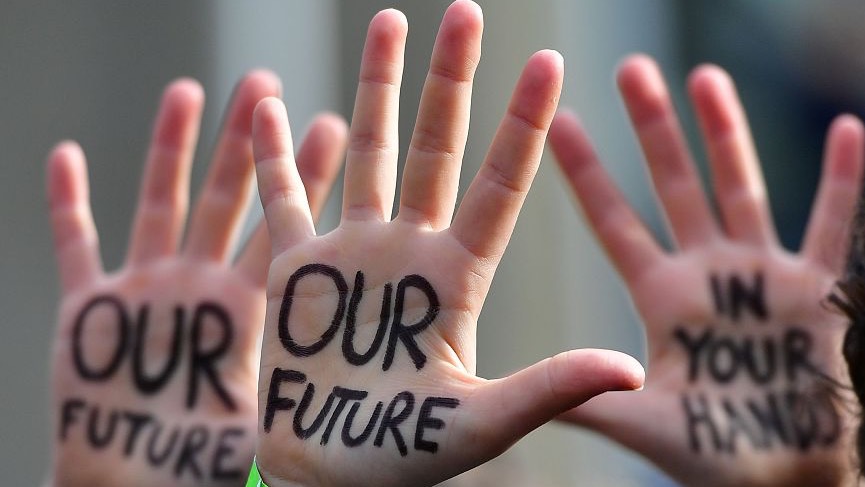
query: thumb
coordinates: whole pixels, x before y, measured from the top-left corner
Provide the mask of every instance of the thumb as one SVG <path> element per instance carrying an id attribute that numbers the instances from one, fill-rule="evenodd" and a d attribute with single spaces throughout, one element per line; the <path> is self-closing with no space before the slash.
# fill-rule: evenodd
<path id="1" fill-rule="evenodd" d="M 629 355 L 617 351 L 594 349 L 583 349 L 564 352 L 530 366 L 505 378 L 488 382 L 475 393 L 476 404 L 491 430 L 499 432 L 494 441 L 504 448 L 562 413 L 580 405 L 595 396 L 608 391 L 634 390 L 642 387 L 646 373 L 639 362 Z"/>

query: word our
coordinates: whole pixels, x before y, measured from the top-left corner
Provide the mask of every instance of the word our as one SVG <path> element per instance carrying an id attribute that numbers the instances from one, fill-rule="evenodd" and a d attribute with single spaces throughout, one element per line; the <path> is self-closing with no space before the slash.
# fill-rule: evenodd
<path id="1" fill-rule="evenodd" d="M 301 266 L 287 280 L 278 318 L 278 335 L 283 348 L 293 357 L 308 360 L 333 342 L 344 322 L 340 351 L 346 363 L 352 366 L 365 366 L 385 347 L 381 370 L 389 371 L 394 363 L 398 345 L 402 344 L 417 372 L 426 365 L 427 357 L 418 344 L 416 337 L 428 329 L 437 318 L 440 308 L 438 296 L 430 282 L 422 276 L 414 274 L 403 277 L 395 288 L 391 282 L 384 284 L 378 326 L 367 349 L 359 352 L 354 340 L 357 329 L 357 313 L 364 294 L 365 275 L 360 271 L 356 272 L 351 292 L 343 274 L 336 267 L 315 263 Z M 437 415 L 444 410 L 459 408 L 460 402 L 457 398 L 429 396 L 422 399 L 412 391 L 402 390 L 387 401 L 369 401 L 370 391 L 331 384 L 325 401 L 313 418 L 310 407 L 316 396 L 316 385 L 305 373 L 294 369 L 275 367 L 271 372 L 262 427 L 265 433 L 270 433 L 278 414 L 293 412 L 291 428 L 296 438 L 306 441 L 315 436 L 322 447 L 336 440 L 348 448 L 359 447 L 371 440 L 373 446 L 381 448 L 391 440 L 401 456 L 406 457 L 409 451 L 403 428 L 416 415 L 412 446 L 414 450 L 436 454 L 440 444 L 431 437 L 431 431 L 444 429 L 447 423 Z M 298 343 L 291 331 L 292 311 L 300 283 L 314 276 L 326 279 L 336 292 L 325 294 L 338 296 L 327 330 L 311 343 Z M 412 324 L 403 322 L 408 289 L 418 291 L 426 300 L 427 305 L 422 317 Z M 302 398 L 283 396 L 282 386 L 305 386 Z M 360 418 L 362 407 L 364 419 Z"/>
<path id="2" fill-rule="evenodd" d="M 392 323 L 390 317 L 393 286 L 388 282 L 384 287 L 379 325 L 368 349 L 362 353 L 357 352 L 353 342 L 356 330 L 357 311 L 364 293 L 364 273 L 357 271 L 350 299 L 348 299 L 348 284 L 340 271 L 334 267 L 322 264 L 308 264 L 295 271 L 287 282 L 278 320 L 278 331 L 280 342 L 287 351 L 296 357 L 309 357 L 321 351 L 334 339 L 341 324 L 346 321 L 342 339 L 342 353 L 348 363 L 356 366 L 365 365 L 377 354 L 384 341 L 386 330 L 390 326 L 386 349 L 382 364 L 382 370 L 387 371 L 393 363 L 397 345 L 401 342 L 418 370 L 424 367 L 427 357 L 420 349 L 414 337 L 428 328 L 435 319 L 439 311 L 439 298 L 428 280 L 418 275 L 405 276 L 398 283 L 394 300 Z M 304 279 L 317 275 L 322 276 L 331 280 L 337 292 L 338 301 L 329 326 L 315 342 L 305 345 L 297 343 L 290 331 L 291 312 L 298 284 Z M 417 323 L 407 324 L 402 322 L 406 293 L 409 288 L 415 288 L 427 298 L 428 306 L 424 315 Z"/>
<path id="3" fill-rule="evenodd" d="M 147 331 L 150 325 L 150 304 L 140 305 L 134 316 L 121 299 L 111 295 L 102 295 L 91 299 L 77 316 L 72 328 L 72 354 L 75 370 L 83 380 L 95 382 L 104 382 L 116 375 L 125 360 L 129 360 L 133 383 L 139 392 L 145 395 L 156 395 L 168 384 L 175 373 L 181 370 L 181 361 L 185 356 L 189 363 L 187 381 L 186 407 L 191 410 L 196 406 L 201 390 L 200 384 L 208 382 L 219 399 L 228 410 L 236 410 L 236 404 L 223 384 L 217 370 L 217 364 L 228 351 L 233 339 L 233 326 L 229 315 L 221 305 L 213 302 L 202 302 L 195 307 L 190 320 L 185 307 L 175 306 L 170 353 L 161 369 L 154 373 L 152 365 L 147 364 Z M 90 338 L 88 331 L 96 313 L 102 310 L 113 313 L 112 323 L 116 328 L 113 350 L 107 363 L 96 364 L 85 354 L 85 344 L 89 341 L 104 341 L 105 333 Z M 205 346 L 205 326 L 217 326 L 219 337 L 215 345 Z M 166 326 L 161 322 L 155 326 Z"/>

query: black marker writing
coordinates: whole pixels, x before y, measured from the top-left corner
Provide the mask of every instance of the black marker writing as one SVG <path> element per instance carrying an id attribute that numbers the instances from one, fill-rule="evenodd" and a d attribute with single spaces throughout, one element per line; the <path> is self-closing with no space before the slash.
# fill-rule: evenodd
<path id="1" fill-rule="evenodd" d="M 367 397 L 368 392 L 364 391 L 345 388 L 337 386 L 333 388 L 332 397 L 339 399 L 330 418 L 328 424 L 321 437 L 320 444 L 326 445 L 335 426 L 346 406 L 351 401 L 355 401 L 354 404 L 358 404 Z"/>
<path id="2" fill-rule="evenodd" d="M 214 428 L 210 425 L 196 424 L 188 426 L 168 425 L 147 412 L 115 409 L 107 409 L 79 398 L 68 398 L 61 405 L 59 438 L 64 441 L 75 435 L 94 449 L 120 451 L 124 457 L 141 457 L 152 467 L 168 467 L 177 478 L 242 481 L 251 452 L 238 448 L 246 435 L 245 429 L 238 427 Z"/>
<path id="3" fill-rule="evenodd" d="M 700 452 L 736 454 L 740 446 L 746 446 L 758 450 L 767 450 L 778 447 L 792 448 L 804 452 L 820 447 L 830 447 L 836 444 L 841 432 L 841 420 L 831 399 L 827 394 L 804 394 L 790 390 L 785 392 L 769 392 L 741 399 L 723 398 L 711 401 L 704 393 L 684 394 L 681 399 L 687 427 L 689 447 L 695 452 Z"/>
<path id="4" fill-rule="evenodd" d="M 384 339 L 390 317 L 391 298 L 393 287 L 391 283 L 385 283 L 379 324 L 374 337 L 367 351 L 361 354 L 356 351 L 353 342 L 356 330 L 356 317 L 358 308 L 363 295 L 364 283 L 364 274 L 358 270 L 355 280 L 346 318 L 346 327 L 343 335 L 342 346 L 343 355 L 350 364 L 359 366 L 368 363 L 378 351 Z"/>
<path id="5" fill-rule="evenodd" d="M 454 409 L 459 405 L 459 401 L 453 398 L 435 397 L 429 397 L 423 403 L 421 407 L 417 423 L 415 437 L 415 449 L 435 453 L 438 448 L 438 444 L 424 439 L 424 431 L 427 429 L 433 429 L 437 430 L 444 429 L 445 423 L 439 418 L 432 416 L 433 408 L 445 408 Z"/>
<path id="6" fill-rule="evenodd" d="M 341 439 L 346 446 L 353 447 L 363 444 L 371 435 L 380 415 L 383 406 L 383 402 L 378 402 L 369 420 L 366 425 L 358 436 L 352 436 L 351 427 L 354 422 L 361 405 L 359 402 L 352 404 L 352 406 L 343 425 Z"/>
<path id="7" fill-rule="evenodd" d="M 403 343 L 415 366 L 419 370 L 425 365 L 426 357 L 420 350 L 413 337 L 424 331 L 434 320 L 438 314 L 439 306 L 437 295 L 428 281 L 419 275 L 410 275 L 402 279 L 398 284 L 395 301 L 394 319 L 382 368 L 387 371 L 393 362 L 397 339 Z M 406 291 L 410 286 L 422 292 L 430 303 L 423 318 L 414 324 L 406 325 L 402 322 L 402 318 Z"/>
<path id="8" fill-rule="evenodd" d="M 310 381 L 307 386 L 303 396 L 294 416 L 293 427 L 294 431 L 298 438 L 303 439 L 307 439 L 317 432 L 327 417 L 333 404 L 334 394 L 330 393 L 327 398 L 325 403 L 312 422 L 309 427 L 305 428 L 302 425 L 305 415 L 309 408 L 315 394 L 315 386 Z"/>
<path id="9" fill-rule="evenodd" d="M 813 340 L 811 334 L 801 329 L 788 327 L 781 336 L 737 336 L 723 335 L 713 328 L 693 330 L 688 327 L 681 326 L 674 328 L 674 338 L 686 352 L 688 359 L 688 381 L 693 382 L 710 377 L 715 382 L 725 384 L 741 377 L 745 377 L 757 384 L 765 384 L 781 379 L 794 382 L 804 375 L 818 375 L 819 368 L 811 362 L 809 356 L 813 347 Z"/>
<path id="10" fill-rule="evenodd" d="M 716 274 L 710 275 L 710 285 L 717 314 L 730 317 L 734 322 L 740 320 L 746 312 L 763 321 L 769 319 L 769 313 L 765 302 L 764 279 L 762 272 L 757 271 L 750 282 L 735 274 L 730 275 L 726 281 L 726 290 L 722 278 Z"/>
<path id="11" fill-rule="evenodd" d="M 111 296 L 100 296 L 87 303 L 76 319 L 72 329 L 73 344 L 72 355 L 75 368 L 80 376 L 85 380 L 98 381 L 106 380 L 115 374 L 120 365 L 129 342 L 130 319 L 124 305 L 118 298 Z M 116 314 L 117 336 L 115 350 L 110 360 L 101 368 L 93 367 L 85 361 L 82 342 L 87 322 L 86 318 L 99 307 L 110 307 Z"/>
<path id="12" fill-rule="evenodd" d="M 365 443 L 375 431 L 373 446 L 380 447 L 385 445 L 389 436 L 402 456 L 408 455 L 409 451 L 403 426 L 415 412 L 416 395 L 409 391 L 403 391 L 397 394 L 386 404 L 382 401 L 376 402 L 369 419 L 353 428 L 362 404 L 366 406 L 369 392 L 336 386 L 330 391 L 322 406 L 316 411 L 310 411 L 310 405 L 314 402 L 316 387 L 306 379 L 306 375 L 298 371 L 275 368 L 271 376 L 263 424 L 265 432 L 270 432 L 274 419 L 279 412 L 289 412 L 293 409 L 293 431 L 296 437 L 303 440 L 313 438 L 321 431 L 319 444 L 323 446 L 333 439 L 332 434 L 342 420 L 340 439 L 346 447 L 356 447 Z M 435 453 L 438 449 L 438 443 L 427 437 L 429 430 L 441 430 L 445 428 L 445 421 L 433 414 L 433 408 L 456 409 L 460 401 L 454 398 L 426 397 L 420 406 L 413 439 L 414 450 Z M 298 402 L 284 395 L 284 388 L 305 385 L 302 399 Z M 344 419 L 340 420 L 347 406 L 349 410 Z M 352 434 L 353 429 L 362 431 L 356 436 Z"/>
<path id="13" fill-rule="evenodd" d="M 322 264 L 308 264 L 295 271 L 287 281 L 278 319 L 278 330 L 280 341 L 285 349 L 294 356 L 303 358 L 314 355 L 322 350 L 334 339 L 342 322 L 346 322 L 342 343 L 342 353 L 348 363 L 358 366 L 368 363 L 378 352 L 383 343 L 390 314 L 392 283 L 387 283 L 384 287 L 379 324 L 371 344 L 365 352 L 358 353 L 353 342 L 356 330 L 356 316 L 358 307 L 363 295 L 364 276 L 362 272 L 356 273 L 350 302 L 347 303 L 348 293 L 348 284 L 340 271 L 334 267 Z M 440 306 L 437 294 L 428 280 L 418 275 L 408 275 L 398 282 L 394 300 L 393 318 L 381 370 L 388 370 L 394 361 L 397 345 L 401 342 L 418 371 L 425 365 L 426 356 L 413 338 L 428 328 L 436 318 Z M 301 281 L 313 276 L 320 276 L 331 281 L 338 301 L 326 329 L 316 341 L 308 344 L 299 344 L 291 333 L 291 312 L 298 286 Z M 429 303 L 424 315 L 417 323 L 408 324 L 402 323 L 406 293 L 409 288 L 414 288 L 425 296 Z"/>
<path id="14" fill-rule="evenodd" d="M 765 298 L 765 284 L 763 274 L 757 271 L 750 280 L 734 274 L 725 278 L 713 273 L 709 279 L 709 289 L 714 302 L 714 308 L 719 317 L 727 318 L 734 328 L 712 325 L 702 327 L 680 326 L 674 328 L 673 339 L 687 355 L 687 380 L 694 386 L 680 398 L 690 445 L 693 452 L 736 454 L 743 446 L 759 451 L 774 448 L 793 448 L 803 452 L 818 447 L 830 447 L 836 444 L 840 436 L 840 418 L 831 397 L 822 381 L 825 376 L 811 358 L 815 346 L 811 333 L 803 328 L 788 325 L 780 328 L 781 334 L 768 335 L 770 330 L 762 326 L 771 316 Z M 763 390 L 745 397 L 730 397 L 734 389 L 722 388 L 741 381 L 761 386 Z M 718 384 L 712 388 L 722 393 L 710 396 L 700 391 L 699 384 L 707 382 Z M 742 328 L 745 318 L 752 318 L 759 328 Z"/>
<path id="15" fill-rule="evenodd" d="M 194 408 L 198 397 L 198 378 L 202 377 L 210 382 L 211 387 L 226 407 L 230 410 L 236 409 L 233 399 L 229 395 L 216 371 L 215 365 L 228 351 L 233 338 L 233 330 L 230 319 L 226 311 L 220 306 L 213 303 L 205 302 L 196 307 L 190 334 L 190 362 L 189 385 L 186 404 L 189 409 Z M 209 349 L 203 349 L 202 344 L 208 316 L 211 322 L 220 326 L 221 338 L 217 345 Z"/>
<path id="16" fill-rule="evenodd" d="M 174 319 L 168 357 L 156 373 L 146 362 L 147 335 L 150 324 L 150 305 L 144 304 L 138 309 L 134 320 L 126 305 L 114 296 L 106 295 L 94 298 L 85 305 L 73 324 L 72 337 L 72 353 L 74 369 L 83 380 L 96 382 L 107 381 L 118 372 L 124 361 L 128 356 L 133 383 L 138 391 L 145 395 L 155 395 L 165 388 L 180 367 L 184 350 L 188 350 L 189 372 L 186 405 L 189 410 L 194 408 L 201 393 L 200 383 L 205 381 L 228 410 L 236 410 L 234 401 L 225 388 L 217 371 L 217 364 L 227 353 L 233 339 L 233 325 L 226 310 L 216 303 L 204 302 L 194 307 L 190 324 L 184 307 L 178 306 L 174 307 Z M 109 310 L 114 316 L 111 322 L 117 329 L 110 358 L 105 364 L 98 364 L 86 357 L 85 344 L 89 341 L 105 341 L 103 336 L 93 340 L 88 339 L 89 324 L 94 320 L 93 315 L 101 309 Z M 204 330 L 207 326 L 217 331 L 219 339 L 209 348 L 205 347 Z M 189 330 L 188 337 L 184 332 L 185 328 Z"/>
<path id="17" fill-rule="evenodd" d="M 278 334 L 283 347 L 293 355 L 300 357 L 312 356 L 324 348 L 335 335 L 343 318 L 346 306 L 345 300 L 348 293 L 348 286 L 342 274 L 334 267 L 321 264 L 310 264 L 302 267 L 292 274 L 287 282 L 278 320 Z M 331 279 L 337 292 L 338 300 L 330 325 L 322 335 L 318 341 L 308 345 L 300 345 L 295 341 L 290 332 L 289 324 L 290 314 L 297 285 L 303 278 L 314 275 L 322 275 Z"/>
<path id="18" fill-rule="evenodd" d="M 406 391 L 402 391 L 394 397 L 388 406 L 383 417 L 377 434 L 373 444 L 380 448 L 384 443 L 385 435 L 390 432 L 402 457 L 407 455 L 407 449 L 402 435 L 399 429 L 400 424 L 411 414 L 414 408 L 415 399 L 413 393 Z M 398 413 L 394 414 L 397 406 L 401 407 Z"/>
<path id="19" fill-rule="evenodd" d="M 285 350 L 294 357 L 307 358 L 325 349 L 338 334 L 340 326 L 345 323 L 340 350 L 346 363 L 355 366 L 367 365 L 385 345 L 381 368 L 385 372 L 393 366 L 400 343 L 417 371 L 426 366 L 427 356 L 421 349 L 416 338 L 432 325 L 439 313 L 440 305 L 437 294 L 428 280 L 418 274 L 405 276 L 394 286 L 389 282 L 383 285 L 379 318 L 372 341 L 360 351 L 355 343 L 358 324 L 358 312 L 366 290 L 364 273 L 357 270 L 350 294 L 348 283 L 341 272 L 334 267 L 322 264 L 309 264 L 301 267 L 290 276 L 286 284 L 277 324 L 280 342 Z M 333 441 L 341 441 L 345 447 L 358 447 L 372 439 L 373 446 L 381 448 L 392 441 L 401 456 L 408 456 L 410 443 L 418 451 L 437 453 L 439 445 L 434 439 L 433 431 L 446 429 L 446 422 L 434 413 L 434 409 L 455 409 L 460 405 L 456 398 L 428 397 L 416 408 L 416 395 L 410 391 L 401 391 L 387 401 L 367 400 L 371 392 L 337 385 L 321 390 L 301 371 L 274 368 L 271 374 L 262 425 L 265 433 L 270 433 L 277 415 L 281 413 L 291 413 L 291 430 L 299 440 L 315 439 L 322 447 Z M 324 332 L 310 343 L 299 343 L 292 332 L 292 308 L 304 293 L 298 289 L 306 279 L 318 279 L 315 291 L 305 296 L 336 297 L 333 312 L 321 317 Z M 420 293 L 426 301 L 426 308 L 421 317 L 411 321 L 404 318 L 408 292 Z M 304 326 L 311 325 L 305 315 L 301 320 Z M 413 444 L 405 441 L 413 433 Z M 367 412 L 359 418 L 362 409 Z"/>
<path id="20" fill-rule="evenodd" d="M 163 388 L 169 380 L 180 362 L 183 334 L 183 325 L 186 321 L 185 316 L 185 309 L 177 306 L 174 311 L 175 317 L 171 342 L 171 350 L 169 357 L 161 372 L 152 377 L 148 377 L 145 367 L 146 340 L 147 332 L 150 323 L 149 316 L 149 306 L 143 306 L 139 313 L 136 337 L 132 346 L 132 356 L 133 378 L 137 389 L 145 394 L 154 394 Z"/>
<path id="21" fill-rule="evenodd" d="M 113 295 L 100 295 L 85 304 L 73 323 L 71 344 L 73 368 L 85 382 L 106 382 L 122 371 L 127 361 L 132 383 L 139 394 L 153 396 L 164 390 L 178 373 L 188 373 L 185 406 L 189 410 L 195 409 L 203 393 L 211 391 L 228 411 L 236 410 L 235 402 L 226 389 L 219 374 L 218 364 L 226 356 L 233 341 L 234 326 L 227 311 L 217 303 L 203 302 L 193 307 L 173 306 L 172 323 L 157 323 L 152 320 L 151 305 L 146 303 L 134 308 Z M 60 439 L 64 442 L 74 430 L 86 445 L 98 450 L 118 449 L 125 458 L 136 456 L 142 458 L 151 466 L 168 468 L 177 478 L 241 480 L 248 452 L 236 453 L 236 442 L 246 434 L 242 428 L 224 428 L 220 430 L 204 425 L 169 427 L 153 414 L 146 412 L 104 408 L 77 398 L 70 398 L 60 406 Z M 93 343 L 108 343 L 108 360 L 87 354 Z M 161 353 L 147 353 L 158 341 Z M 115 333 L 101 332 L 108 325 Z M 184 358 L 188 359 L 188 367 L 182 367 Z M 153 357 L 166 357 L 159 362 Z"/>
<path id="22" fill-rule="evenodd" d="M 302 384 L 307 381 L 306 375 L 300 372 L 275 368 L 272 373 L 269 387 L 265 413 L 263 424 L 263 428 L 266 433 L 270 432 L 277 411 L 289 411 L 296 405 L 296 401 L 292 399 L 280 396 L 280 388 L 283 383 L 295 383 Z"/>

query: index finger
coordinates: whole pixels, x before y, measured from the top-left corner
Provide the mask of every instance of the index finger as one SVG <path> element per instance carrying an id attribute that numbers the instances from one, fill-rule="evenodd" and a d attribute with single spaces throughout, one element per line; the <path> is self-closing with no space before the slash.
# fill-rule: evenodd
<path id="1" fill-rule="evenodd" d="M 51 223 L 62 288 L 65 293 L 71 291 L 92 281 L 103 272 L 99 252 L 98 238 L 89 203 L 89 191 L 85 158 L 81 149 L 75 142 L 63 142 L 54 149 L 48 159 L 48 174 L 47 189 L 50 209 Z"/>
<path id="2" fill-rule="evenodd" d="M 732 80 L 728 74 L 716 66 L 706 65 L 695 69 L 689 80 L 689 86 L 712 169 L 712 179 L 715 190 L 715 195 L 726 231 L 731 238 L 757 245 L 771 245 L 777 242 L 762 173 L 745 114 Z"/>
<path id="3" fill-rule="evenodd" d="M 348 129 L 345 122 L 339 115 L 325 113 L 316 117 L 302 142 L 296 158 L 296 163 L 300 177 L 304 185 L 313 219 L 317 220 L 336 177 L 345 152 Z M 266 223 L 261 221 L 247 243 L 236 264 L 238 270 L 256 285 L 265 286 L 268 268 L 271 261 L 271 245 Z"/>
<path id="4" fill-rule="evenodd" d="M 865 129 L 859 119 L 848 114 L 835 119 L 828 132 L 821 179 L 805 235 L 802 253 L 817 262 L 836 272 L 841 270 L 846 254 L 846 244 L 857 199 L 861 195 L 864 159 L 863 146 L 865 139 Z"/>
<path id="5" fill-rule="evenodd" d="M 624 61 L 618 73 L 618 81 L 621 92 L 647 162 L 655 189 L 677 244 L 683 249 L 704 244 L 720 234 L 692 159 L 662 74 L 654 61 L 644 55 L 635 55 Z"/>
<path id="6" fill-rule="evenodd" d="M 136 211 L 127 259 L 130 264 L 140 264 L 172 254 L 176 249 L 180 239 L 188 205 L 189 175 L 196 143 L 204 100 L 204 94 L 200 84 L 190 79 L 181 79 L 166 87 L 156 121 L 141 186 L 138 206 Z"/>
<path id="7" fill-rule="evenodd" d="M 271 241 L 272 255 L 277 255 L 299 241 L 314 236 L 315 232 L 305 190 L 296 166 L 292 149 L 292 142 L 286 110 L 281 100 L 274 98 L 265 98 L 256 107 L 253 117 L 253 144 L 259 193 Z"/>
<path id="8" fill-rule="evenodd" d="M 254 170 L 254 163 L 252 155 L 252 114 L 257 102 L 268 96 L 278 96 L 281 89 L 279 78 L 269 71 L 259 70 L 248 73 L 238 84 L 223 123 L 222 131 L 211 166 L 191 217 L 186 241 L 183 248 L 184 254 L 197 258 L 219 261 L 226 259 L 231 250 L 240 228 L 249 203 L 249 196 Z"/>
<path id="9" fill-rule="evenodd" d="M 553 121 L 549 136 L 550 145 L 563 172 L 580 203 L 587 219 L 597 237 L 613 263 L 626 282 L 633 282 L 642 270 L 649 268 L 663 257 L 664 253 L 617 188 L 601 165 L 585 133 L 576 117 L 571 112 L 560 112 Z"/>

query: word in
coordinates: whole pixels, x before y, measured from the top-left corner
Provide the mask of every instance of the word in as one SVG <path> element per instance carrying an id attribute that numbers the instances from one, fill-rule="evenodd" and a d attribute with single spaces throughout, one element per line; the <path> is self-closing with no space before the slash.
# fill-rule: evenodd
<path id="1" fill-rule="evenodd" d="M 765 298 L 765 287 L 763 274 L 757 271 L 750 281 L 734 274 L 725 279 L 713 273 L 708 280 L 717 316 L 730 320 L 732 327 L 724 329 L 718 326 L 696 327 L 677 326 L 673 332 L 674 342 L 680 344 L 688 358 L 687 379 L 691 384 L 711 382 L 720 386 L 744 381 L 764 387 L 763 391 L 743 397 L 741 393 L 731 397 L 732 389 L 720 389 L 723 394 L 710 396 L 697 389 L 684 393 L 681 398 L 690 448 L 697 453 L 707 451 L 736 454 L 740 441 L 758 451 L 780 446 L 805 451 L 818 447 L 829 447 L 835 444 L 840 436 L 840 419 L 826 385 L 821 383 L 825 376 L 810 358 L 814 348 L 813 336 L 806 330 L 788 325 L 781 328 L 777 334 L 769 335 L 773 330 L 765 325 L 771 316 Z M 745 323 L 753 323 L 757 328 L 745 328 Z"/>

